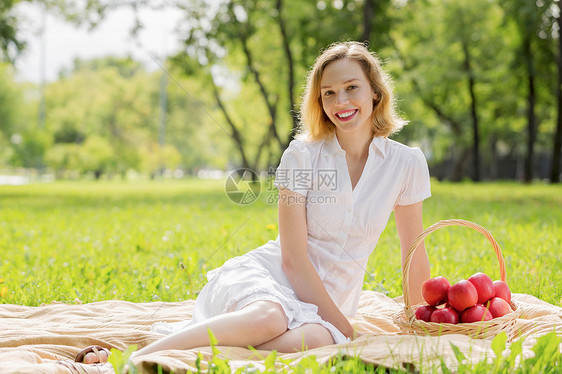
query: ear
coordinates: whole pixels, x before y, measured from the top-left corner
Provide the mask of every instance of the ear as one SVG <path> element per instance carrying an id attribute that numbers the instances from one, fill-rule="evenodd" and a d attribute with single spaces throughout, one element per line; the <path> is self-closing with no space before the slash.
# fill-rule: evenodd
<path id="1" fill-rule="evenodd" d="M 379 94 L 375 93 L 373 95 L 373 108 L 375 108 L 378 104 L 380 100 Z"/>

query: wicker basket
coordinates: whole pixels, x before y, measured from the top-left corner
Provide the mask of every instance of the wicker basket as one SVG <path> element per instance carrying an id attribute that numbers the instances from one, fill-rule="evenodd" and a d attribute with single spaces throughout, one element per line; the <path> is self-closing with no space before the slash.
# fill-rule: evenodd
<path id="1" fill-rule="evenodd" d="M 471 228 L 481 233 L 489 240 L 493 247 L 499 263 L 500 268 L 501 280 L 506 282 L 506 274 L 505 263 L 499 245 L 489 232 L 482 227 L 472 222 L 459 219 L 452 219 L 440 221 L 429 227 L 420 234 L 412 244 L 409 249 L 403 269 L 403 289 L 405 305 L 404 310 L 395 316 L 394 321 L 404 333 L 429 335 L 460 334 L 467 335 L 473 338 L 488 339 L 492 338 L 502 331 L 506 332 L 509 340 L 515 339 L 515 326 L 516 320 L 520 314 L 520 310 L 517 304 L 512 300 L 510 304 L 513 312 L 497 318 L 487 321 L 454 324 L 444 323 L 427 322 L 419 320 L 415 317 L 415 310 L 419 307 L 426 304 L 419 304 L 412 306 L 409 303 L 409 272 L 412 258 L 416 250 L 425 237 L 438 229 L 448 226 L 463 226 Z"/>

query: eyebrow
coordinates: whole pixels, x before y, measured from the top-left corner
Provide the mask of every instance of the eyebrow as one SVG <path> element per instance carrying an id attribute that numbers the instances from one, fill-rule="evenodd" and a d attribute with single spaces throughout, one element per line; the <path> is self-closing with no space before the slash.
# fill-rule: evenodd
<path id="1" fill-rule="evenodd" d="M 349 83 L 353 81 L 360 80 L 357 78 L 353 78 L 348 80 L 344 82 L 342 83 L 345 84 Z M 321 89 L 323 89 L 331 87 L 332 86 L 326 85 L 325 86 L 321 86 Z"/>

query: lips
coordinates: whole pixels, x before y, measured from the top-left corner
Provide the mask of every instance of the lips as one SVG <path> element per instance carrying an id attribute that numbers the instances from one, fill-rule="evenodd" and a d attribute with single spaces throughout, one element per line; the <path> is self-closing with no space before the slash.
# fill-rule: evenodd
<path id="1" fill-rule="evenodd" d="M 343 121 L 347 121 L 351 120 L 355 116 L 358 111 L 359 110 L 355 109 L 353 110 L 346 110 L 335 113 L 335 115 L 339 120 Z"/>

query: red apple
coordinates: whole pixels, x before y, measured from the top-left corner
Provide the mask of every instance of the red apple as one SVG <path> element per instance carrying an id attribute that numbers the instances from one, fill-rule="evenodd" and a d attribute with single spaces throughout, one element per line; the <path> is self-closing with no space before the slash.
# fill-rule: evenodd
<path id="1" fill-rule="evenodd" d="M 426 322 L 431 322 L 431 317 L 432 313 L 437 309 L 435 307 L 428 305 L 424 305 L 416 309 L 415 315 L 418 320 L 422 320 Z"/>
<path id="2" fill-rule="evenodd" d="M 495 290 L 493 284 L 493 282 L 489 276 L 481 272 L 475 274 L 468 278 L 468 281 L 472 283 L 475 287 L 477 291 L 478 297 L 478 303 L 484 303 L 490 299 L 495 296 Z"/>
<path id="3" fill-rule="evenodd" d="M 461 319 L 462 323 L 469 323 L 481 321 L 487 321 L 492 319 L 493 317 L 489 310 L 484 307 L 485 306 L 479 305 L 475 305 L 465 310 L 462 314 Z"/>
<path id="4" fill-rule="evenodd" d="M 512 312 L 512 310 L 508 302 L 503 299 L 499 297 L 494 297 L 488 301 L 486 305 L 486 307 L 490 312 L 493 318 L 501 317 L 502 316 Z"/>
<path id="5" fill-rule="evenodd" d="M 493 286 L 495 290 L 495 296 L 503 299 L 509 303 L 511 302 L 511 293 L 509 288 L 507 284 L 501 280 L 497 280 L 493 282 Z"/>
<path id="6" fill-rule="evenodd" d="M 468 308 L 473 306 L 477 303 L 478 299 L 478 295 L 476 289 L 472 283 L 466 280 L 461 280 L 449 288 L 448 295 L 448 300 L 453 308 L 460 312 L 461 312 Z"/>
<path id="7" fill-rule="evenodd" d="M 446 278 L 442 276 L 437 276 L 439 277 L 432 278 L 426 281 L 422 284 L 422 295 L 427 303 L 432 306 L 440 305 L 447 301 L 447 292 L 450 287 L 450 283 Z"/>
<path id="8" fill-rule="evenodd" d="M 438 309 L 433 312 L 431 316 L 431 322 L 442 323 L 448 323 L 455 324 L 459 323 L 460 319 L 459 314 L 455 309 L 451 308 L 444 308 L 442 309 Z"/>

